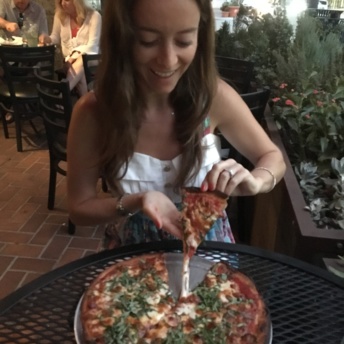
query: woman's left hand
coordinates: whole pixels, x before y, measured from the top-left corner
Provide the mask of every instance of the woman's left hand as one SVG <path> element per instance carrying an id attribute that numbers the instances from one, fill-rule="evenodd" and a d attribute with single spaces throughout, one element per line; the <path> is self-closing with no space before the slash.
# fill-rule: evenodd
<path id="1" fill-rule="evenodd" d="M 243 196 L 256 195 L 261 190 L 262 184 L 261 179 L 255 178 L 250 171 L 245 168 L 234 159 L 227 159 L 229 160 L 222 161 L 213 165 L 212 169 L 208 172 L 201 186 L 202 191 L 210 191 L 217 190 L 232 196 Z"/>

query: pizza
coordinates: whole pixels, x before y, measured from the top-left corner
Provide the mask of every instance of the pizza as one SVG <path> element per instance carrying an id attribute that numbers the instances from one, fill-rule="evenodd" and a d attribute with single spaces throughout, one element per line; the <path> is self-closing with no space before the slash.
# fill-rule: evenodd
<path id="1" fill-rule="evenodd" d="M 207 344 L 252 343 L 265 344 L 268 338 L 269 323 L 265 305 L 253 282 L 245 275 L 224 262 L 214 264 L 206 274 L 202 282 L 184 298 L 174 298 L 168 284 L 169 276 L 164 253 L 153 253 L 118 262 L 108 268 L 95 278 L 84 294 L 81 302 L 80 313 L 83 335 L 85 343 L 110 344 L 120 343 L 141 344 L 167 344 L 171 343 L 190 344 Z"/>
<path id="2" fill-rule="evenodd" d="M 223 217 L 224 210 L 226 209 L 228 196 L 220 191 L 209 191 L 203 192 L 198 188 L 194 187 L 182 188 L 182 206 L 181 215 L 184 234 L 184 252 L 191 258 L 195 253 L 197 248 L 213 225 L 219 217 Z"/>
<path id="3" fill-rule="evenodd" d="M 195 253 L 198 247 L 205 237 L 208 232 L 219 217 L 222 217 L 227 206 L 227 202 L 228 196 L 222 192 L 216 191 L 208 191 L 204 192 L 195 187 L 182 188 L 182 205 L 181 218 L 184 236 L 183 239 L 183 250 L 184 254 L 182 274 L 182 284 L 181 297 L 187 297 L 189 290 L 189 262 L 191 258 Z"/>

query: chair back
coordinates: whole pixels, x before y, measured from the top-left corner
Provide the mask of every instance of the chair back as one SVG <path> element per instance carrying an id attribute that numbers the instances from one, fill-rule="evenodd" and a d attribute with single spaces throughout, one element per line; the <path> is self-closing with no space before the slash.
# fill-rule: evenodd
<path id="1" fill-rule="evenodd" d="M 84 54 L 82 55 L 84 70 L 87 86 L 89 91 L 93 89 L 94 83 L 96 76 L 96 72 L 101 56 L 101 54 L 97 53 L 99 54 Z"/>
<path id="2" fill-rule="evenodd" d="M 263 87 L 265 88 L 259 90 L 255 92 L 240 94 L 241 97 L 245 102 L 250 109 L 256 120 L 263 126 L 264 116 L 265 110 L 270 96 L 271 90 L 267 87 Z"/>
<path id="3" fill-rule="evenodd" d="M 66 148 L 67 136 L 73 105 L 69 86 L 69 82 L 65 79 L 58 81 L 45 78 L 41 75 L 41 71 L 37 68 L 34 73 L 36 80 L 36 85 L 38 94 L 41 113 L 43 117 L 48 143 L 50 157 L 51 161 L 55 161 L 57 166 L 60 160 L 66 161 Z M 66 175 L 64 170 L 59 170 L 59 173 Z"/>
<path id="4" fill-rule="evenodd" d="M 73 105 L 69 84 L 69 82 L 65 79 L 57 81 L 43 77 L 40 69 L 36 68 L 34 72 L 36 79 L 36 86 L 39 99 L 40 109 L 42 114 L 47 137 L 49 151 L 50 165 L 49 187 L 48 194 L 48 209 L 54 209 L 56 185 L 56 177 L 57 173 L 66 176 L 67 170 L 59 165 L 61 161 L 67 162 L 67 136 Z M 73 235 L 75 231 L 75 226 L 69 218 L 68 223 L 68 232 Z"/>
<path id="5" fill-rule="evenodd" d="M 42 75 L 47 78 L 53 78 L 54 74 L 55 50 L 55 46 L 51 45 L 52 46 L 38 47 L 30 47 L 8 46 L 0 46 L 0 57 L 3 69 L 4 69 L 4 79 L 7 85 L 10 97 L 12 102 L 25 101 L 29 100 L 33 98 L 37 98 L 37 93 L 35 85 L 36 81 L 34 70 L 38 65 L 40 67 Z"/>
<path id="6" fill-rule="evenodd" d="M 235 88 L 238 93 L 245 93 L 249 92 L 251 83 L 253 76 L 254 63 L 250 61 L 221 56 L 216 56 L 215 59 L 219 75 L 222 79 Z"/>

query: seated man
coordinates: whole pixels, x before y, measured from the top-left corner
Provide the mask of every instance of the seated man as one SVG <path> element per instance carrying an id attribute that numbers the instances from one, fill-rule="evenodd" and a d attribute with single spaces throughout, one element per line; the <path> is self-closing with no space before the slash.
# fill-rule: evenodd
<path id="1" fill-rule="evenodd" d="M 40 5 L 31 0 L 0 0 L 0 29 L 3 29 L 5 32 L 7 37 L 16 36 L 22 36 L 20 29 L 24 26 L 26 22 L 37 25 L 38 36 L 39 35 L 48 33 L 48 28 L 46 14 L 44 8 Z"/>
<path id="2" fill-rule="evenodd" d="M 46 14 L 44 8 L 40 5 L 31 0 L 0 0 L 0 37 L 1 35 L 1 31 L 5 32 L 5 37 L 9 38 L 12 36 L 23 36 L 21 31 L 22 27 L 26 24 L 34 24 L 37 29 L 37 44 L 38 42 L 38 36 L 42 34 L 48 34 L 48 28 Z M 9 123 L 13 121 L 12 115 L 9 111 L 6 115 L 6 119 Z M 1 73 L 1 66 L 0 68 L 0 75 Z"/>

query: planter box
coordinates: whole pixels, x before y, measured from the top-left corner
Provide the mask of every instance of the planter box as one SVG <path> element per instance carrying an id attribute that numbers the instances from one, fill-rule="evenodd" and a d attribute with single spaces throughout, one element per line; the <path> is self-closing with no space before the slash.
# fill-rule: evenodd
<path id="1" fill-rule="evenodd" d="M 308 211 L 304 210 L 306 205 L 304 198 L 284 147 L 276 125 L 270 114 L 266 114 L 266 129 L 272 140 L 281 150 L 284 156 L 287 166 L 286 174 L 273 191 L 267 194 L 261 194 L 254 197 L 254 205 L 252 210 L 252 227 L 249 244 L 271 250 L 292 256 L 312 263 L 316 263 L 320 257 L 340 255 L 344 255 L 344 230 L 324 229 L 317 228 Z"/>

